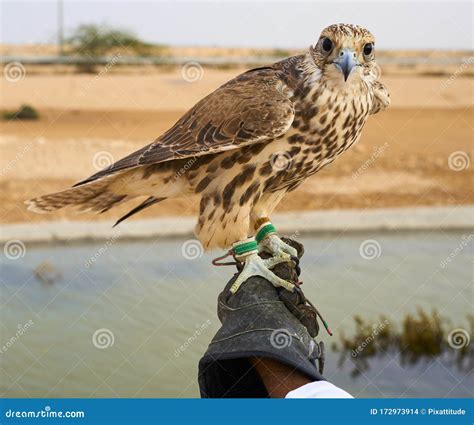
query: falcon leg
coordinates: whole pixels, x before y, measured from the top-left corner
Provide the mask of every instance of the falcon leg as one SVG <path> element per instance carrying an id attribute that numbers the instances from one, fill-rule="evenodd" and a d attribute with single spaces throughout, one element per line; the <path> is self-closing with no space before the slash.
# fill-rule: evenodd
<path id="1" fill-rule="evenodd" d="M 272 223 L 267 218 L 267 219 L 255 230 L 257 231 L 256 238 L 259 248 L 259 252 L 267 252 L 271 254 L 276 258 L 286 258 L 294 260 L 298 254 L 297 250 L 280 239 L 276 232 L 276 230 Z"/>
<path id="2" fill-rule="evenodd" d="M 277 276 L 269 269 L 280 263 L 292 261 L 289 257 L 283 257 L 279 258 L 275 257 L 263 260 L 258 254 L 258 246 L 253 237 L 246 240 L 238 242 L 233 245 L 233 250 L 235 257 L 239 260 L 245 262 L 242 270 L 230 288 L 231 293 L 236 293 L 243 283 L 253 276 L 260 276 L 272 283 L 276 287 L 282 287 L 292 292 L 293 292 L 295 285 Z"/>

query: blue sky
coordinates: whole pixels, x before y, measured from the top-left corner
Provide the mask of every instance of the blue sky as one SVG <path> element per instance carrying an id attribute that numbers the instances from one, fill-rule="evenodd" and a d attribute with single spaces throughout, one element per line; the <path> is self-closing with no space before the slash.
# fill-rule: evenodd
<path id="1" fill-rule="evenodd" d="M 320 1 L 158 1 L 85 1 L 64 0 L 64 22 L 67 33 L 81 23 L 97 23 L 130 29 L 146 41 L 176 45 L 275 47 L 306 47 L 316 40 L 322 28 L 332 23 L 339 22 L 355 23 L 367 27 L 376 35 L 378 48 L 395 49 L 417 49 L 421 48 L 440 49 L 472 49 L 472 6 L 471 2 L 441 1 Z M 1 41 L 5 43 L 36 43 L 55 42 L 57 27 L 57 1 L 11 1 L 1 0 Z"/>

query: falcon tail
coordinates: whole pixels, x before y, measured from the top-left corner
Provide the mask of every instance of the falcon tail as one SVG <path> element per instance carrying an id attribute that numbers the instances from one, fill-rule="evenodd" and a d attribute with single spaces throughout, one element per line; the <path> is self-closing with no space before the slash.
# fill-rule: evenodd
<path id="1" fill-rule="evenodd" d="M 130 196 L 124 193 L 119 193 L 111 188 L 111 182 L 106 179 L 104 179 L 60 192 L 46 195 L 26 201 L 29 210 L 39 213 L 45 213 L 71 206 L 76 208 L 80 211 L 91 211 L 104 212 L 124 201 L 134 198 L 136 196 Z"/>
<path id="2" fill-rule="evenodd" d="M 143 196 L 148 196 L 148 198 L 119 219 L 115 224 L 116 225 L 146 208 L 166 199 L 179 195 L 184 189 L 173 177 L 173 170 L 166 170 L 162 172 L 155 172 L 149 175 L 146 167 L 138 167 L 130 170 L 124 170 L 71 188 L 67 190 L 34 198 L 25 202 L 28 206 L 28 210 L 40 213 L 46 213 L 68 207 L 72 207 L 79 212 L 92 211 L 102 213 L 124 202 Z M 149 196 L 151 192 L 159 193 L 161 196 Z"/>

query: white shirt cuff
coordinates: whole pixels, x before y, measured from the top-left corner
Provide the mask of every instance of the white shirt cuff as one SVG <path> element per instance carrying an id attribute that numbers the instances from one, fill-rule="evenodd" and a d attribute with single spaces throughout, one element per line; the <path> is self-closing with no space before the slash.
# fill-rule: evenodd
<path id="1" fill-rule="evenodd" d="M 288 393 L 285 398 L 352 398 L 354 397 L 345 391 L 326 381 L 316 381 L 304 385 Z"/>

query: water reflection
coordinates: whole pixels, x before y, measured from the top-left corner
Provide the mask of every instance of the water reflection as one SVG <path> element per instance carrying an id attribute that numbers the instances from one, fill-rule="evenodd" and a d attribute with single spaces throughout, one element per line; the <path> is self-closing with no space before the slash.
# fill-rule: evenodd
<path id="1" fill-rule="evenodd" d="M 340 353 L 339 366 L 343 366 L 349 357 L 354 364 L 350 375 L 355 378 L 370 369 L 370 362 L 376 358 L 385 357 L 393 358 L 398 356 L 401 366 L 414 366 L 421 362 L 441 358 L 457 368 L 461 372 L 466 373 L 473 368 L 473 351 L 470 339 L 474 329 L 474 315 L 465 316 L 468 326 L 453 327 L 451 320 L 442 316 L 434 309 L 430 314 L 418 307 L 417 314 L 406 314 L 399 325 L 381 314 L 377 323 L 365 319 L 358 315 L 354 317 L 355 333 L 348 338 L 342 330 L 340 334 L 340 341 L 332 344 L 332 349 L 336 352 Z"/>

